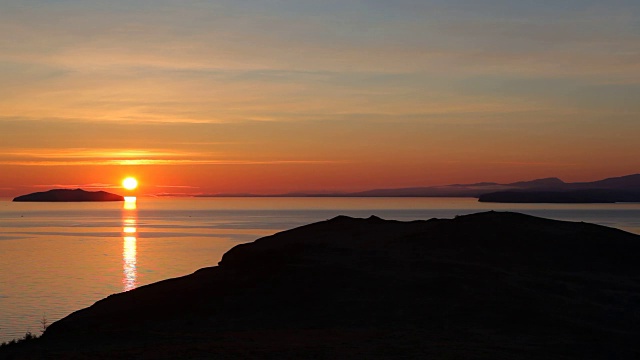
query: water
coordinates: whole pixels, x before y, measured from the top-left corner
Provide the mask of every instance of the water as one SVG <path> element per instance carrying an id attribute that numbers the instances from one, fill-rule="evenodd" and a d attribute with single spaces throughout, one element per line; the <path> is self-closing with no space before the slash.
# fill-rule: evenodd
<path id="1" fill-rule="evenodd" d="M 405 220 L 444 218 L 487 210 L 516 211 L 555 219 L 592 222 L 640 234 L 640 204 L 570 205 L 483 204 L 474 199 L 430 198 L 203 198 L 165 199 L 141 198 L 135 203 L 15 203 L 0 200 L 0 342 L 23 336 L 28 331 L 39 333 L 42 316 L 50 323 L 113 293 L 125 291 L 164 279 L 188 274 L 200 268 L 216 265 L 226 251 L 235 245 L 283 230 L 343 214 L 356 217 L 375 215 L 388 219 Z"/>

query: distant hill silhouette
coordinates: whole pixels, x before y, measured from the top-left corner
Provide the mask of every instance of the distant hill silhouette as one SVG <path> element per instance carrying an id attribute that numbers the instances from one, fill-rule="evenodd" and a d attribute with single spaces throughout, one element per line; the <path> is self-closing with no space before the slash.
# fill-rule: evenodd
<path id="1" fill-rule="evenodd" d="M 574 190 L 583 189 L 607 189 L 630 190 L 640 190 L 640 174 L 635 174 L 626 176 L 610 178 L 593 182 L 588 182 L 574 183 L 570 184 L 569 188 Z"/>
<path id="2" fill-rule="evenodd" d="M 321 192 L 301 192 L 271 195 L 241 194 L 212 194 L 198 195 L 198 197 L 317 197 L 477 197 L 487 194 L 506 191 L 527 191 L 550 192 L 561 192 L 577 190 L 593 190 L 600 189 L 634 191 L 640 191 L 640 174 L 611 178 L 592 182 L 566 183 L 557 178 L 547 178 L 503 184 L 491 182 L 484 182 L 469 184 L 456 184 L 439 186 L 381 189 L 376 189 L 359 192 L 341 193 Z"/>
<path id="3" fill-rule="evenodd" d="M 54 189 L 43 192 L 38 192 L 20 196 L 13 199 L 14 202 L 78 202 L 101 201 L 121 201 L 125 200 L 122 196 L 102 191 L 91 192 L 80 189 Z"/>
<path id="4" fill-rule="evenodd" d="M 218 266 L 202 269 L 190 275 L 163 281 L 111 296 L 50 325 L 41 339 L 0 349 L 0 358 L 147 359 L 284 359 L 548 359 L 640 359 L 640 261 L 640 236 L 592 224 L 555 221 L 514 213 L 487 212 L 448 219 L 405 222 L 383 220 L 379 218 L 358 219 L 342 216 L 262 238 L 252 243 L 239 245 L 226 252 Z"/>
<path id="5" fill-rule="evenodd" d="M 553 177 L 552 178 L 536 179 L 538 180 L 515 182 L 507 185 L 521 188 L 545 188 L 549 189 L 554 188 L 561 188 L 570 185 L 557 178 Z"/>
<path id="6" fill-rule="evenodd" d="M 566 184 L 557 178 L 546 178 L 529 181 L 522 181 L 514 183 L 503 184 L 488 182 L 469 184 L 456 184 L 441 186 L 404 188 L 396 189 L 378 189 L 354 193 L 347 194 L 347 196 L 367 197 L 412 197 L 416 196 L 421 197 L 477 197 L 484 193 L 510 189 L 526 189 L 546 187 L 556 187 Z"/>

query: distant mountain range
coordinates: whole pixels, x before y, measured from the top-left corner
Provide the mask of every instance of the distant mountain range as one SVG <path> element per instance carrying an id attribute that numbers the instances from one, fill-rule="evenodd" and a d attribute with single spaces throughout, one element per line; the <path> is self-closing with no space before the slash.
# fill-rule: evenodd
<path id="1" fill-rule="evenodd" d="M 383 189 L 376 189 L 359 192 L 343 193 L 324 193 L 302 192 L 271 195 L 241 194 L 223 194 L 199 195 L 199 197 L 478 197 L 480 201 L 495 202 L 605 202 L 640 201 L 640 174 L 609 178 L 592 182 L 583 182 L 567 183 L 555 177 L 503 184 L 491 182 L 484 182 L 469 184 L 456 184 L 439 186 Z M 540 197 L 530 196 L 520 199 L 525 201 L 509 201 L 523 193 L 531 194 L 538 193 L 544 193 L 548 195 Z M 567 200 L 566 196 L 560 199 L 559 195 L 577 191 L 571 199 Z M 501 194 L 498 196 L 488 196 L 491 194 Z M 560 201 L 553 201 L 557 196 Z"/>

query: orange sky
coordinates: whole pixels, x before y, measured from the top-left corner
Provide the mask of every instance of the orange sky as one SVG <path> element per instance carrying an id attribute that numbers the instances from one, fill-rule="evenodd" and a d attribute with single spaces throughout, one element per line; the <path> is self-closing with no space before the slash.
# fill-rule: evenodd
<path id="1" fill-rule="evenodd" d="M 62 2 L 34 1 L 1 5 L 0 30 L 7 35 L 0 42 L 0 197 L 64 186 L 115 190 L 124 176 L 137 176 L 141 182 L 140 194 L 281 193 L 299 191 L 345 191 L 486 181 L 506 182 L 556 176 L 566 181 L 585 181 L 640 172 L 640 56 L 640 5 L 630 1 L 572 1 L 542 5 L 498 2 L 398 0 L 393 7 L 382 2 L 242 1 L 209 1 L 99 2 L 70 0 Z"/>

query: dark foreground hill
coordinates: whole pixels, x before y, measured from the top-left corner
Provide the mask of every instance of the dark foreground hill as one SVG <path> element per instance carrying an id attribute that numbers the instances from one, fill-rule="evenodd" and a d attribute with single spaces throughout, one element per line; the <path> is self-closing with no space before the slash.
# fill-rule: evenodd
<path id="1" fill-rule="evenodd" d="M 13 199 L 14 202 L 76 202 L 99 201 L 121 201 L 125 200 L 122 196 L 102 191 L 91 192 L 80 189 L 53 189 L 43 192 L 38 192 L 20 196 Z"/>
<path id="2" fill-rule="evenodd" d="M 202 269 L 188 276 L 168 280 L 109 297 L 52 324 L 41 339 L 1 349 L 0 358 L 175 359 L 347 359 L 640 359 L 640 236 L 592 224 L 555 221 L 513 213 L 487 212 L 450 219 L 407 222 L 388 221 L 377 218 L 356 219 L 343 216 L 272 235 L 248 244 L 238 245 L 225 254 L 219 266 Z"/>

